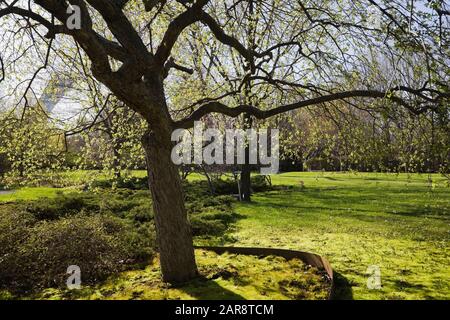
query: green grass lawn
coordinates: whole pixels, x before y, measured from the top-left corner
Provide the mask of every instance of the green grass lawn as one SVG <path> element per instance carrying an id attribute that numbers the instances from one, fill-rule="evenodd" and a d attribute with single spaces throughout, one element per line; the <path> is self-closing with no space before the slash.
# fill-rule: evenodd
<path id="1" fill-rule="evenodd" d="M 46 187 L 28 187 L 15 190 L 8 191 L 0 194 L 0 203 L 5 202 L 23 201 L 34 200 L 41 198 L 51 198 L 55 197 L 58 192 L 63 192 L 63 189 L 52 188 Z"/>
<path id="2" fill-rule="evenodd" d="M 341 298 L 368 299 L 450 299 L 450 250 L 449 246 L 450 232 L 450 190 L 438 175 L 433 176 L 434 181 L 430 184 L 426 175 L 361 174 L 321 173 L 288 173 L 273 177 L 274 184 L 296 186 L 291 190 L 269 192 L 254 195 L 252 204 L 238 203 L 235 211 L 243 216 L 232 233 L 236 246 L 252 246 L 288 248 L 321 254 L 329 259 L 335 271 L 339 273 L 338 282 L 342 288 L 339 294 Z M 368 290 L 367 285 L 367 268 L 374 265 L 381 269 L 382 290 Z"/>
<path id="3" fill-rule="evenodd" d="M 327 173 L 289 173 L 273 176 L 272 180 L 275 185 L 290 186 L 279 190 L 255 194 L 251 204 L 235 203 L 235 210 L 241 217 L 229 233 L 227 245 L 287 248 L 317 253 L 328 258 L 337 274 L 338 294 L 340 298 L 367 299 L 450 299 L 450 251 L 449 247 L 450 231 L 450 189 L 443 178 L 438 175 L 432 175 L 432 181 L 428 181 L 428 175 Z M 10 194 L 0 195 L 0 201 L 30 200 L 40 197 L 51 197 L 63 189 L 39 188 L 24 188 Z M 376 265 L 381 269 L 382 290 L 367 289 L 368 267 Z M 139 176 L 145 172 L 135 172 Z M 80 173 L 74 173 L 80 179 Z M 200 179 L 198 175 L 191 179 Z"/>

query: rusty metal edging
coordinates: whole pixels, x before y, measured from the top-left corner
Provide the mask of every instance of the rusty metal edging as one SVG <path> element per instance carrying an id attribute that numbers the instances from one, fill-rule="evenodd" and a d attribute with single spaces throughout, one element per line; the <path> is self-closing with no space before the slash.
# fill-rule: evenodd
<path id="1" fill-rule="evenodd" d="M 259 256 L 272 256 L 270 255 L 279 256 L 285 258 L 286 260 L 299 259 L 305 263 L 326 272 L 329 278 L 331 285 L 328 296 L 329 300 L 333 299 L 334 291 L 335 287 L 333 270 L 328 260 L 316 254 L 306 252 L 291 250 L 270 248 L 228 247 L 202 246 L 195 246 L 195 249 L 210 251 L 220 254 L 226 253 Z"/>

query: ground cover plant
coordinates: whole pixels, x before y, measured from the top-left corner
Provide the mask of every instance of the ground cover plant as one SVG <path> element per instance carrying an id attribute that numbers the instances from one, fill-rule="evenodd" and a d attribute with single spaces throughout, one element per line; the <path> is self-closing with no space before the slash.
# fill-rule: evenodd
<path id="1" fill-rule="evenodd" d="M 262 299 L 274 299 L 278 300 L 297 299 L 323 300 L 328 298 L 330 286 L 328 279 L 323 272 L 311 267 L 296 259 L 287 261 L 283 258 L 271 256 L 263 258 L 262 257 L 227 254 L 218 255 L 208 251 L 196 250 L 196 257 L 200 267 L 200 276 L 197 280 L 177 286 L 172 286 L 162 282 L 157 261 L 144 269 L 124 272 L 118 276 L 114 276 L 99 285 L 87 287 L 79 291 L 49 289 L 27 298 L 40 299 L 62 299 L 117 300 L 142 299 L 146 300 L 187 299 L 223 300 Z"/>

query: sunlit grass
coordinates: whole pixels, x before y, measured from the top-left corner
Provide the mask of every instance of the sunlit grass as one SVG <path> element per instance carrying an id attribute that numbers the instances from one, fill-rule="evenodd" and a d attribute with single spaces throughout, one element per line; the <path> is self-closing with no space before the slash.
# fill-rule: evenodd
<path id="1" fill-rule="evenodd" d="M 254 195 L 252 204 L 239 203 L 236 207 L 237 213 L 245 216 L 238 223 L 232 235 L 236 242 L 232 245 L 241 246 L 281 247 L 313 252 L 326 256 L 334 267 L 349 283 L 354 299 L 450 299 L 450 250 L 449 246 L 450 232 L 450 190 L 439 175 L 433 175 L 431 183 L 426 175 L 360 174 L 320 173 L 289 173 L 273 177 L 274 184 L 295 186 L 295 188 Z M 378 265 L 381 270 L 382 290 L 369 290 L 366 285 L 368 278 L 366 271 L 370 265 Z"/>
<path id="2" fill-rule="evenodd" d="M 5 202 L 21 201 L 36 200 L 40 198 L 52 198 L 56 196 L 58 192 L 63 192 L 63 189 L 50 188 L 46 187 L 27 187 L 16 190 L 4 191 L 0 194 L 0 203 Z"/>

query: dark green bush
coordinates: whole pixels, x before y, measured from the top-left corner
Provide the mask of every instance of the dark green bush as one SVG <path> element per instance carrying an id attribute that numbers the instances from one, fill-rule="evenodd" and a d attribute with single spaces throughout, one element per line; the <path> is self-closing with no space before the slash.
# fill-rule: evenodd
<path id="1" fill-rule="evenodd" d="M 221 223 L 225 225 L 229 225 L 231 223 L 236 221 L 237 216 L 238 215 L 231 211 L 229 211 L 210 210 L 212 211 L 206 211 L 199 214 L 193 215 L 195 217 L 202 220 L 206 221 L 217 220 L 221 222 Z"/>
<path id="2" fill-rule="evenodd" d="M 189 215 L 193 233 L 194 236 L 216 236 L 223 235 L 231 223 L 235 222 L 238 216 L 233 212 L 232 207 L 233 197 L 229 196 L 218 196 L 214 197 L 210 196 L 206 196 L 198 199 L 194 202 L 189 202 L 186 204 L 187 210 Z"/>
<path id="3" fill-rule="evenodd" d="M 105 278 L 109 275 L 124 269 L 129 265 L 148 259 L 153 255 L 154 241 L 154 234 L 149 228 L 146 235 L 140 230 L 136 230 L 124 221 L 117 218 L 106 216 L 92 216 L 80 215 L 48 221 L 45 220 L 38 222 L 34 216 L 27 212 L 6 210 L 0 214 L 0 287 L 19 292 L 47 287 L 64 286 L 67 278 L 66 270 L 71 265 L 78 265 L 81 269 L 82 283 L 94 283 Z"/>
<path id="4" fill-rule="evenodd" d="M 149 192 L 139 192 L 123 189 L 115 191 L 108 190 L 97 193 L 91 192 L 60 194 L 53 199 L 45 198 L 30 202 L 23 203 L 27 212 L 31 213 L 39 220 L 54 220 L 59 218 L 78 214 L 81 212 L 88 214 L 105 213 L 114 215 L 118 217 L 126 217 L 129 211 L 136 207 L 145 205 L 152 217 L 151 201 Z"/>
<path id="5" fill-rule="evenodd" d="M 226 180 L 222 180 L 214 181 L 214 189 L 216 194 L 221 195 L 229 195 L 238 194 L 239 191 L 237 182 L 233 179 L 224 179 Z"/>
<path id="6" fill-rule="evenodd" d="M 269 185 L 268 181 L 265 176 L 259 175 L 255 176 L 252 176 L 251 179 L 251 187 L 254 193 L 255 192 L 262 192 L 271 190 L 273 188 Z"/>
<path id="7" fill-rule="evenodd" d="M 213 182 L 214 190 L 216 195 L 229 195 L 238 194 L 239 192 L 237 181 L 233 179 L 228 178 L 226 179 L 217 180 Z M 185 189 L 188 195 L 199 194 L 209 194 L 209 189 L 208 185 L 206 181 L 197 181 L 195 182 L 185 182 Z M 272 188 L 265 177 L 260 175 L 256 175 L 251 177 L 251 187 L 254 192 L 262 192 L 271 190 Z"/>
<path id="8" fill-rule="evenodd" d="M 137 206 L 136 206 L 130 209 L 127 213 L 125 217 L 126 218 L 138 223 L 144 223 L 153 221 L 153 215 L 152 208 L 150 204 L 145 204 Z"/>
<path id="9" fill-rule="evenodd" d="M 93 194 L 79 193 L 72 193 L 64 195 L 60 194 L 54 199 L 47 199 L 47 198 L 25 203 L 26 211 L 31 213 L 39 220 L 54 220 L 59 218 L 78 214 L 83 211 L 86 212 L 98 212 L 100 208 L 97 197 Z"/>
<path id="10" fill-rule="evenodd" d="M 99 179 L 94 181 L 90 184 L 90 188 L 93 189 L 99 188 L 102 189 L 108 189 L 112 188 L 113 184 L 113 181 L 111 180 Z"/>
<path id="11" fill-rule="evenodd" d="M 200 216 L 193 216 L 190 218 L 192 229 L 192 231 L 194 236 L 206 235 L 219 235 L 221 234 L 227 229 L 227 225 L 220 220 L 210 220 L 204 219 Z"/>
<path id="12" fill-rule="evenodd" d="M 91 188 L 101 188 L 105 189 L 114 187 L 132 190 L 148 190 L 149 188 L 148 181 L 147 177 L 122 177 L 117 179 L 103 180 L 96 180 L 91 184 Z"/>
<path id="13" fill-rule="evenodd" d="M 21 210 L 16 205 L 0 205 L 0 264 L 10 255 L 18 250 L 18 248 L 29 236 L 29 231 L 37 222 L 36 218 L 31 214 Z M 0 277 L 3 273 L 3 269 L 0 266 Z"/>
<path id="14" fill-rule="evenodd" d="M 124 188 L 132 190 L 148 190 L 149 188 L 148 181 L 147 177 L 131 177 L 129 178 L 122 178 L 118 180 L 117 185 L 118 188 Z"/>

